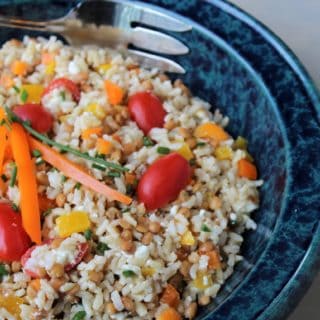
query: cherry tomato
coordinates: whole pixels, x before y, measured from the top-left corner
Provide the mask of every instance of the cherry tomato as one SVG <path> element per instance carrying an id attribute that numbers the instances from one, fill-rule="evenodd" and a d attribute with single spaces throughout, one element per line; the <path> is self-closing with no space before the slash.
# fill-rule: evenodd
<path id="1" fill-rule="evenodd" d="M 128 105 L 129 111 L 131 117 L 137 124 L 140 129 L 146 134 L 153 128 L 162 128 L 164 124 L 164 119 L 166 115 L 166 112 L 161 101 L 158 97 L 153 94 L 149 92 L 139 92 L 129 97 Z"/>
<path id="2" fill-rule="evenodd" d="M 14 107 L 13 112 L 20 118 L 25 121 L 29 121 L 31 124 L 32 128 L 41 133 L 46 133 L 48 132 L 52 129 L 53 125 L 53 119 L 51 115 L 42 105 L 38 104 L 26 104 L 22 105 L 18 105 Z"/>
<path id="3" fill-rule="evenodd" d="M 88 243 L 84 242 L 85 243 L 79 243 L 77 247 L 78 252 L 76 258 L 75 256 L 75 260 L 71 263 L 66 265 L 65 267 L 65 271 L 69 271 L 76 267 L 82 260 L 84 256 L 85 256 L 88 251 L 89 247 Z"/>
<path id="4" fill-rule="evenodd" d="M 140 202 L 144 203 L 148 210 L 154 210 L 164 206 L 177 198 L 181 190 L 185 188 L 191 179 L 191 169 L 186 159 L 177 153 L 172 153 L 157 160 L 149 167 L 143 175 L 138 185 L 137 192 L 138 198 Z"/>
<path id="5" fill-rule="evenodd" d="M 74 100 L 77 102 L 80 100 L 80 95 L 81 95 L 80 91 L 78 87 L 73 81 L 66 78 L 58 78 L 49 83 L 48 87 L 44 90 L 43 95 L 44 96 L 49 93 L 53 90 L 60 87 L 63 87 L 71 93 Z"/>
<path id="6" fill-rule="evenodd" d="M 14 211 L 9 203 L 2 202 L 0 205 L 0 261 L 9 262 L 16 261 L 20 259 L 21 257 L 31 245 L 31 241 L 24 229 L 23 229 L 21 216 L 20 213 Z"/>
<path id="7" fill-rule="evenodd" d="M 74 261 L 66 265 L 65 266 L 64 268 L 66 272 L 70 271 L 78 265 L 82 260 L 85 255 L 88 251 L 89 247 L 88 243 L 84 242 L 86 243 L 79 243 L 77 246 L 77 253 L 75 258 Z M 32 253 L 39 245 L 35 245 L 27 250 L 23 256 L 21 258 L 21 263 L 23 267 L 25 266 Z M 35 271 L 37 270 L 31 270 L 24 268 L 24 272 L 34 278 L 38 278 L 42 277 Z M 53 239 L 52 239 L 45 241 L 42 245 L 48 244 L 49 245 L 52 243 Z"/>

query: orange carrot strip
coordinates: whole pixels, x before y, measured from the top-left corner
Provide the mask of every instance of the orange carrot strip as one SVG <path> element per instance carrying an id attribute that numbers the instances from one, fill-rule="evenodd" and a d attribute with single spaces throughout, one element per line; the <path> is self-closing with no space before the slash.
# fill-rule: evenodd
<path id="1" fill-rule="evenodd" d="M 124 95 L 124 90 L 120 87 L 112 82 L 108 80 L 106 80 L 105 83 L 105 89 L 107 93 L 109 101 L 112 105 L 116 105 L 121 103 L 123 99 Z"/>
<path id="2" fill-rule="evenodd" d="M 18 76 L 22 76 L 26 75 L 27 71 L 27 67 L 28 67 L 27 63 L 24 63 L 26 62 L 19 60 L 17 60 L 13 62 L 11 66 L 11 70 L 13 74 Z"/>
<path id="3" fill-rule="evenodd" d="M 239 177 L 243 177 L 252 180 L 256 180 L 257 178 L 257 171 L 256 166 L 247 160 L 246 159 L 242 159 L 238 161 L 238 175 Z"/>
<path id="4" fill-rule="evenodd" d="M 83 137 L 81 138 L 85 140 L 91 138 L 89 137 L 92 137 L 90 136 L 95 134 L 99 136 L 100 135 L 101 135 L 103 130 L 102 127 L 93 127 L 95 128 L 90 128 L 83 131 L 81 136 Z"/>
<path id="5" fill-rule="evenodd" d="M 131 198 L 113 189 L 98 181 L 93 177 L 87 173 L 81 168 L 65 157 L 58 152 L 37 140 L 29 136 L 29 142 L 32 148 L 40 151 L 43 159 L 57 169 L 61 171 L 64 175 L 77 181 L 94 191 L 107 197 L 111 201 L 115 200 L 123 203 L 128 205 L 132 202 Z"/>
<path id="6" fill-rule="evenodd" d="M 181 320 L 182 318 L 180 314 L 173 308 L 165 308 L 156 318 L 156 320 Z"/>
<path id="7" fill-rule="evenodd" d="M 175 289 L 175 287 L 170 284 L 168 284 L 165 289 L 161 298 L 161 303 L 166 304 L 172 307 L 176 308 L 179 304 L 180 300 L 180 296 L 179 292 Z"/>
<path id="8" fill-rule="evenodd" d="M 97 150 L 99 154 L 107 155 L 111 153 L 113 145 L 112 144 L 110 141 L 107 141 L 101 138 L 98 138 L 96 146 Z"/>
<path id="9" fill-rule="evenodd" d="M 18 170 L 17 175 L 21 199 L 20 203 L 23 226 L 28 235 L 30 236 L 31 240 L 39 244 L 41 243 L 41 233 L 40 214 L 36 178 L 35 174 L 36 170 L 31 158 L 27 135 L 21 125 L 17 123 L 13 123 L 10 133 L 10 142 L 12 147 L 13 155 Z"/>

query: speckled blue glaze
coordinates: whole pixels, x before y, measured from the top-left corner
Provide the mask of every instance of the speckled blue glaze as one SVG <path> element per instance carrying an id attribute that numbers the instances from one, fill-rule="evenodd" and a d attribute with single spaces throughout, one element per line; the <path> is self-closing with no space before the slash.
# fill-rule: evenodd
<path id="1" fill-rule="evenodd" d="M 185 16 L 193 26 L 193 31 L 178 36 L 191 48 L 191 53 L 187 56 L 177 59 L 189 71 L 183 78 L 195 94 L 211 102 L 231 118 L 229 130 L 235 135 L 240 134 L 249 138 L 251 151 L 257 161 L 261 177 L 266 181 L 261 191 L 261 207 L 255 214 L 255 218 L 258 223 L 258 231 L 248 233 L 243 248 L 245 260 L 237 266 L 236 270 L 213 303 L 200 311 L 197 319 L 232 320 L 261 320 L 284 319 L 294 307 L 309 285 L 315 273 L 319 269 L 320 245 L 320 156 L 319 99 L 312 83 L 296 59 L 277 37 L 272 34 L 256 21 L 235 7 L 221 0 L 202 1 L 190 0 L 148 0 L 147 4 L 155 4 Z M 57 17 L 78 1 L 20 1 L 14 3 L 25 3 L 23 7 L 9 7 L 0 11 L 10 14 L 19 14 L 34 18 Z M 0 40 L 4 41 L 12 37 L 20 37 L 23 35 L 15 30 L 0 29 Z M 38 11 L 30 9 L 30 3 L 43 8 Z M 52 4 L 51 11 L 47 10 L 48 2 Z"/>

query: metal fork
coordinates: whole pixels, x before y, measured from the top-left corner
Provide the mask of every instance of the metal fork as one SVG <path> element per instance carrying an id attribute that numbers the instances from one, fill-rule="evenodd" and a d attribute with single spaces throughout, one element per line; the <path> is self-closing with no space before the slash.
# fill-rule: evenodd
<path id="1" fill-rule="evenodd" d="M 156 67 L 162 71 L 178 73 L 185 73 L 185 69 L 173 60 L 160 56 L 161 54 L 172 55 L 186 55 L 189 51 L 188 47 L 178 40 L 173 37 L 158 31 L 143 27 L 146 26 L 155 27 L 163 30 L 177 32 L 184 32 L 189 31 L 193 28 L 186 23 L 181 21 L 175 17 L 159 12 L 155 8 L 140 2 L 124 0 L 85 0 L 80 3 L 62 18 L 48 21 L 36 21 L 24 20 L 17 18 L 10 18 L 0 15 L 0 26 L 6 27 L 49 32 L 59 34 L 63 37 L 72 45 L 78 46 L 92 44 L 111 47 L 120 50 L 136 59 L 141 64 L 146 67 Z M 147 52 L 129 48 L 129 44 L 140 49 L 150 51 Z M 138 26 L 133 26 L 133 24 L 138 24 Z"/>

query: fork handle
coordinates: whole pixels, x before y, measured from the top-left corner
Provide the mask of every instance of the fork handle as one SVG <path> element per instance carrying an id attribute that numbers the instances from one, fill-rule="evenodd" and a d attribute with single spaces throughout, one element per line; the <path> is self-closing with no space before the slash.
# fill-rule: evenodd
<path id="1" fill-rule="evenodd" d="M 10 18 L 0 15 L 0 25 L 1 27 L 14 28 L 29 30 L 40 31 L 45 31 L 47 30 L 47 26 L 45 22 L 41 22 L 26 20 L 21 19 L 17 18 Z"/>

